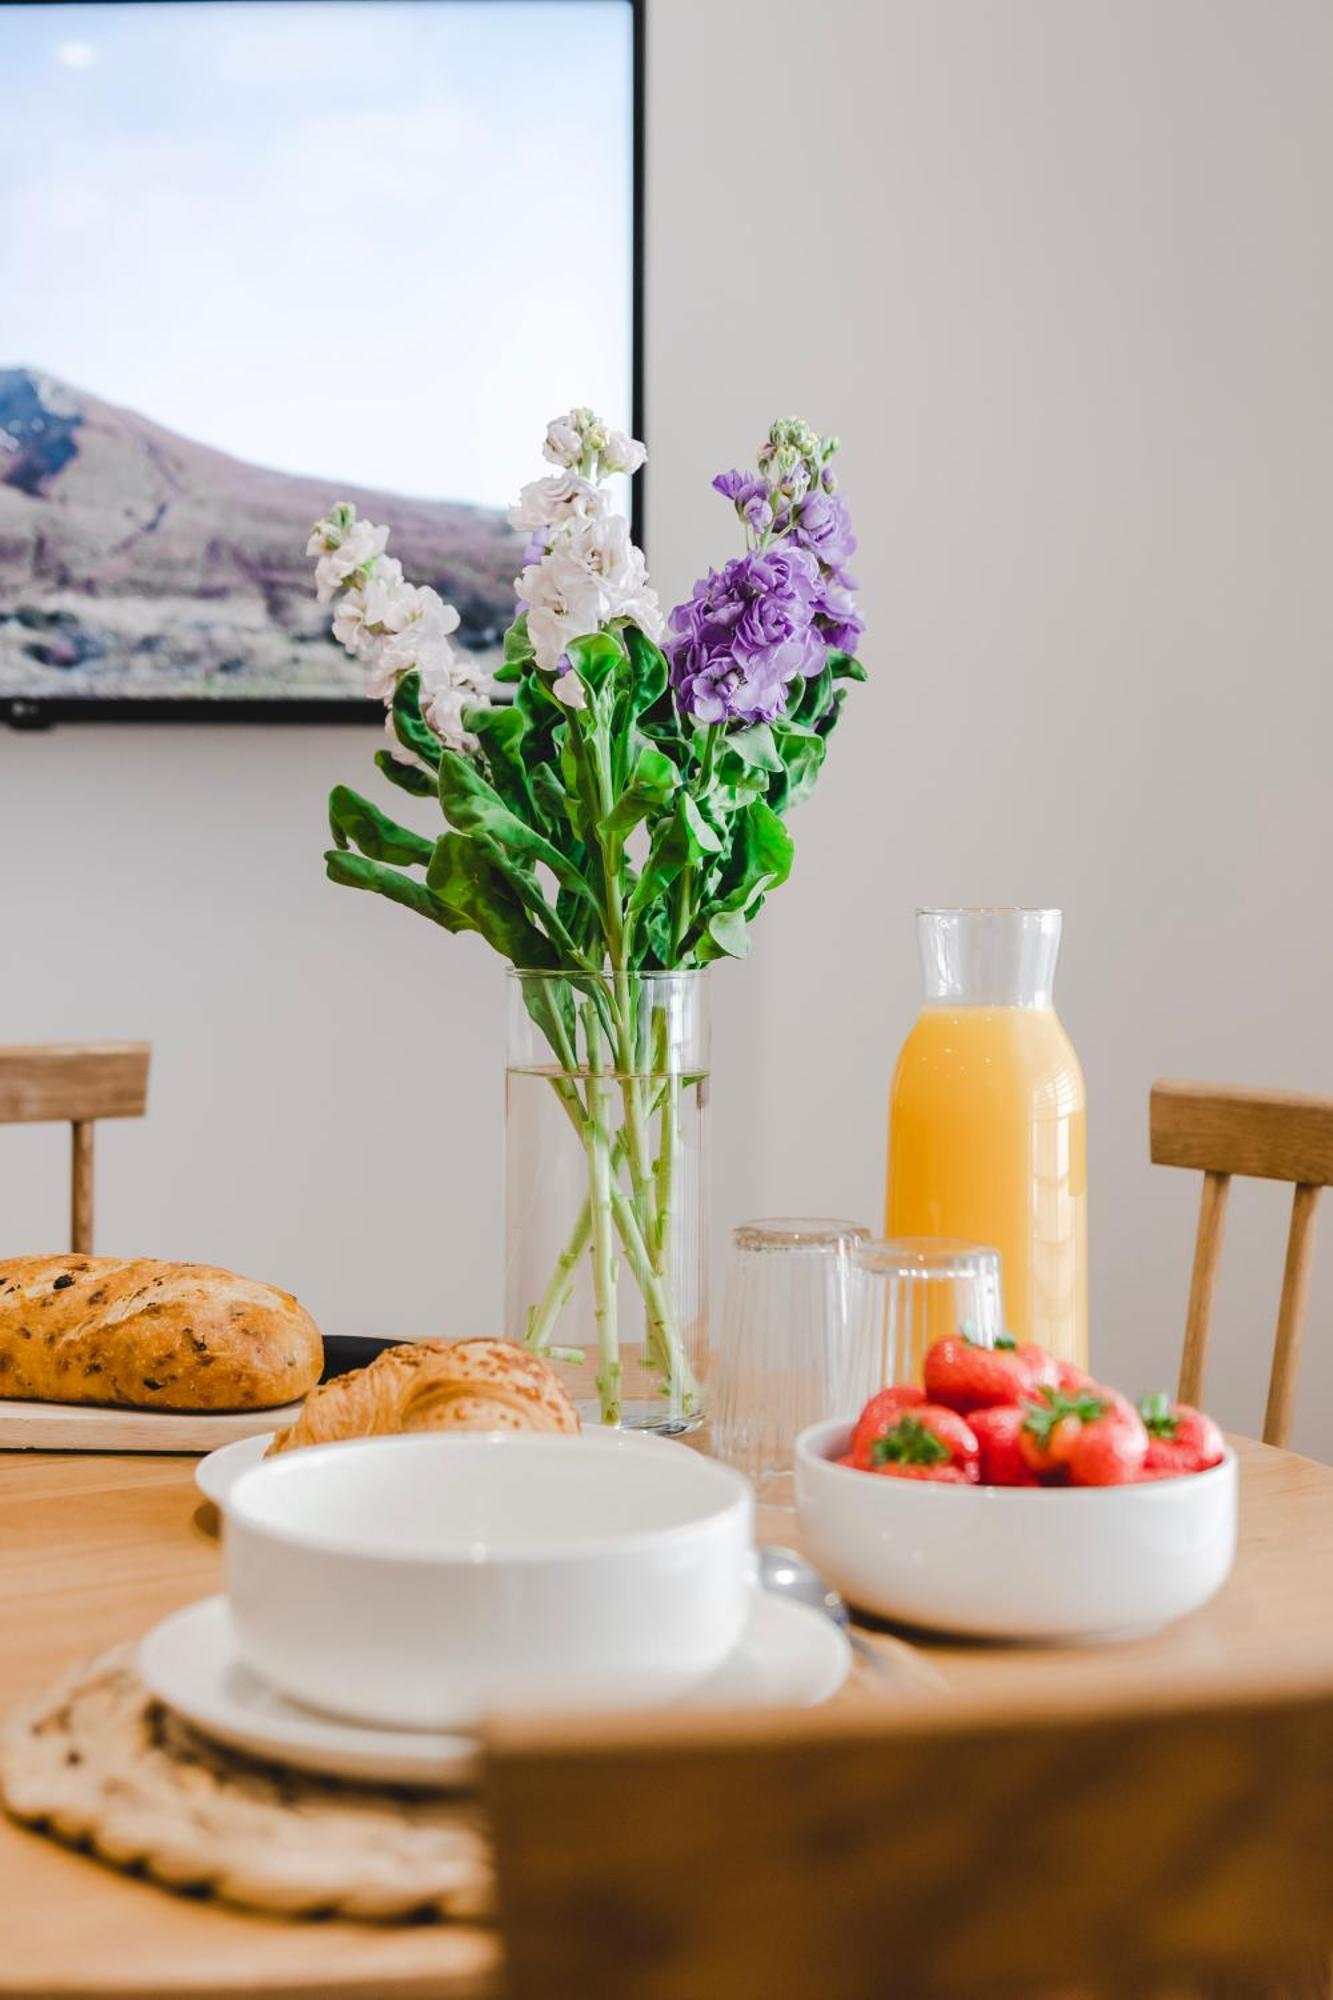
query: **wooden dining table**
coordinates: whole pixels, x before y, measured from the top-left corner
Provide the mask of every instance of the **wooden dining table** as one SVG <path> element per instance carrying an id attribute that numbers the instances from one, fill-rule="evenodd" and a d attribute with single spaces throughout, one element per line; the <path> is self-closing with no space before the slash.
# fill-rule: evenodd
<path id="1" fill-rule="evenodd" d="M 329 2000 L 352 1994 L 362 2000 L 465 2000 L 500 1992 L 500 1942 L 493 1929 L 472 1923 L 386 1924 L 270 1918 L 182 1895 L 125 1875 L 0 1817 L 0 1993 L 8 2000 L 219 2000 L 244 1993 L 258 2000 Z M 1240 1546 L 1234 1575 L 1211 1605 L 1152 1636 L 1093 1646 L 1006 1646 L 863 1630 L 888 1672 L 858 1672 L 837 1700 L 845 1704 L 937 1702 L 959 1692 L 1003 1707 L 1047 1686 L 1114 1697 L 1147 1687 L 1177 1694 L 1249 1679 L 1280 1657 L 1282 1669 L 1333 1679 L 1333 1468 L 1250 1441 L 1235 1439 L 1241 1474 Z M 216 1517 L 195 1491 L 193 1457 L 0 1452 L 0 1709 L 39 1693 L 73 1663 L 143 1633 L 164 1615 L 221 1587 Z M 757 1524 L 761 1540 L 796 1541 L 792 1515 L 764 1509 Z"/>

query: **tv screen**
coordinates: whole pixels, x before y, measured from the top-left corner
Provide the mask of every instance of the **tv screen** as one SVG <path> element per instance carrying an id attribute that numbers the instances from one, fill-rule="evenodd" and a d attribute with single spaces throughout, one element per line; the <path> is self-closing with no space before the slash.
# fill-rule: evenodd
<path id="1" fill-rule="evenodd" d="M 387 525 L 408 574 L 459 606 L 463 645 L 491 654 L 511 617 L 522 543 L 505 510 L 536 472 L 546 420 L 572 403 L 588 403 L 627 428 L 636 421 L 636 48 L 631 0 L 65 0 L 0 6 L 0 272 L 0 715 L 21 723 L 78 716 L 379 716 L 312 594 L 309 525 L 340 498 Z"/>

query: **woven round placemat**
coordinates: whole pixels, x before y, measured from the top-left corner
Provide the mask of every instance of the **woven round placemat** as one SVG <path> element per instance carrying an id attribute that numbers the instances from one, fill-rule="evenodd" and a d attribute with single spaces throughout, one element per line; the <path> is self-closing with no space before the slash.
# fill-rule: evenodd
<path id="1" fill-rule="evenodd" d="M 380 1919 L 407 1917 L 473 1918 L 491 1913 L 492 1880 L 489 1848 L 477 1806 L 451 1795 L 345 1783 L 265 1764 L 210 1742 L 148 1694 L 137 1674 L 134 1647 L 127 1644 L 73 1670 L 41 1697 L 9 1716 L 0 1730 L 0 1795 L 11 1814 L 70 1845 L 88 1846 L 113 1866 L 146 1874 L 175 1889 L 209 1893 L 234 1904 L 268 1912 Z"/>

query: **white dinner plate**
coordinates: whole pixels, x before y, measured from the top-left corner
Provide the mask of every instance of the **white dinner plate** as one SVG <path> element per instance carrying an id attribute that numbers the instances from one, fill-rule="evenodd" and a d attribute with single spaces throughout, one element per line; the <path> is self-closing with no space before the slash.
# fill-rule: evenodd
<path id="1" fill-rule="evenodd" d="M 196 1484 L 205 1497 L 216 1505 L 221 1506 L 231 1487 L 242 1474 L 261 1461 L 275 1433 L 271 1430 L 246 1438 L 212 1451 L 197 1464 L 194 1475 Z"/>
<path id="2" fill-rule="evenodd" d="M 476 1776 L 477 1745 L 471 1737 L 452 1733 L 384 1729 L 343 1721 L 303 1707 L 274 1690 L 236 1656 L 227 1602 L 220 1594 L 187 1607 L 158 1624 L 140 1643 L 138 1665 L 147 1690 L 203 1733 L 242 1751 L 287 1765 L 341 1777 L 431 1786 L 466 1785 Z M 831 1697 L 845 1681 L 852 1659 L 846 1636 L 824 1614 L 791 1600 L 756 1591 L 741 1642 L 720 1669 L 689 1698 L 689 1705 L 703 1707 L 813 1706 Z"/>

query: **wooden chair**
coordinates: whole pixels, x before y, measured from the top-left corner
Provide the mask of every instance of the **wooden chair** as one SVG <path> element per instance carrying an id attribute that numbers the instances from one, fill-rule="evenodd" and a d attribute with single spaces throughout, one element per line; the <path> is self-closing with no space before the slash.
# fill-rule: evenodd
<path id="1" fill-rule="evenodd" d="M 1150 1150 L 1153 1163 L 1202 1170 L 1204 1178 L 1179 1382 L 1179 1400 L 1198 1405 L 1201 1400 L 1216 1281 L 1231 1176 L 1272 1178 L 1296 1184 L 1263 1432 L 1264 1442 L 1285 1447 L 1289 1436 L 1308 1292 L 1317 1205 L 1322 1188 L 1333 1181 L 1333 1099 L 1160 1080 L 1152 1089 L 1150 1103 Z"/>
<path id="2" fill-rule="evenodd" d="M 125 1044 L 59 1045 L 0 1048 L 0 1124 L 24 1122 L 70 1122 L 72 1137 L 71 1212 L 71 1249 L 77 1254 L 91 1254 L 93 1242 L 93 1145 L 95 1120 L 145 1114 L 150 1050 L 146 1043 Z"/>
<path id="3" fill-rule="evenodd" d="M 945 2000 L 1221 2000 L 1310 2000 L 1327 1995 L 1333 1904 L 1333 1686 L 1293 1685 L 1227 1694 L 1155 1688 L 1126 1696 L 1109 1669 L 1105 1691 L 1033 1695 L 1021 1709 L 907 1694 L 891 1707 L 705 1717 L 681 1711 L 639 1719 L 497 1725 L 488 1733 L 487 1790 L 495 1841 L 508 2000 Z"/>

